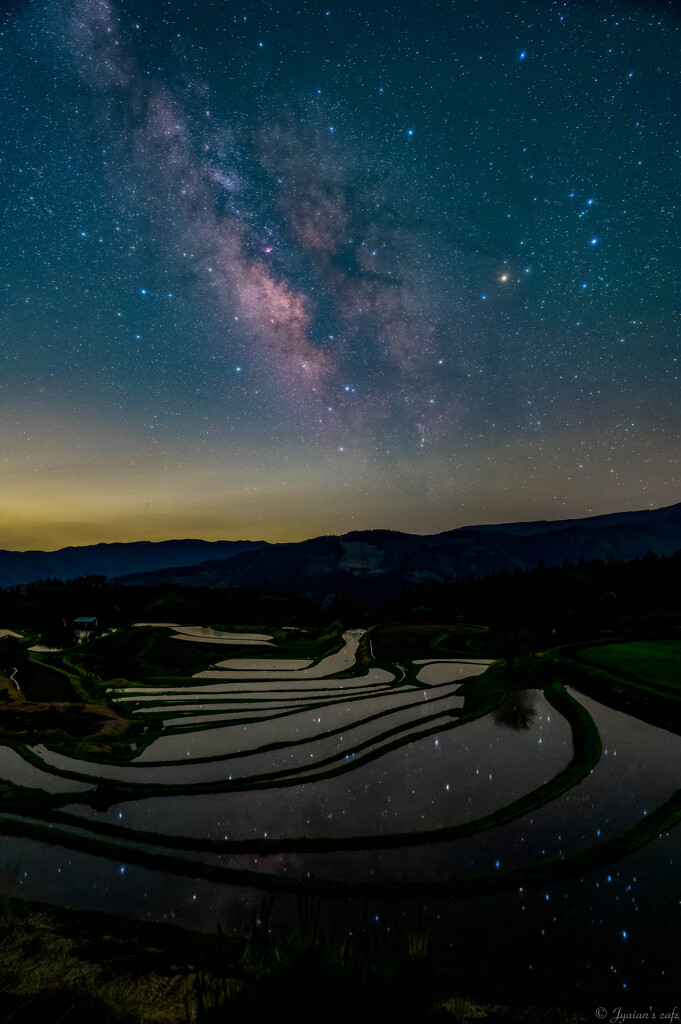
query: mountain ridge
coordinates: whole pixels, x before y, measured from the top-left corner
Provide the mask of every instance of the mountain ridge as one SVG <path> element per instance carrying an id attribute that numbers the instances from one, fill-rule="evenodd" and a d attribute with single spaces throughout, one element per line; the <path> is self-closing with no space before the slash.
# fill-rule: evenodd
<path id="1" fill-rule="evenodd" d="M 545 564 L 596 558 L 630 560 L 651 550 L 657 555 L 668 555 L 681 548 L 681 502 L 667 507 L 562 520 L 472 525 L 432 534 L 413 534 L 392 530 L 355 530 L 339 535 L 323 535 L 296 542 L 178 540 L 155 542 L 143 541 L 70 547 L 53 552 L 0 552 L 0 586 L 11 586 L 53 576 L 64 579 L 84 575 L 102 575 L 130 585 L 161 583 L 210 586 L 247 586 L 288 591 L 319 601 L 340 593 L 365 599 L 369 591 L 380 597 L 422 583 L 504 570 L 523 570 Z"/>
<path id="2" fill-rule="evenodd" d="M 431 535 L 415 535 L 392 531 L 353 531 L 339 536 L 329 535 L 294 543 L 270 546 L 238 553 L 226 563 L 212 560 L 192 567 L 176 567 L 157 572 L 122 577 L 120 581 L 130 584 L 168 583 L 217 587 L 245 585 L 287 591 L 309 599 L 325 601 L 340 593 L 362 601 L 392 595 L 410 586 L 488 572 L 523 570 L 540 565 L 611 557 L 626 561 L 645 554 L 649 549 L 660 555 L 669 555 L 681 548 L 681 504 L 662 509 L 550 523 L 502 524 L 490 527 L 466 527 Z"/>

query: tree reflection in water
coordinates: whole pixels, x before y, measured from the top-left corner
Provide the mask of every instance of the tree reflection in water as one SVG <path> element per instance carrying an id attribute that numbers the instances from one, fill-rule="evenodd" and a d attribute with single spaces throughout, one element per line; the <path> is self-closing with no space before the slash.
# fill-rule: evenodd
<path id="1" fill-rule="evenodd" d="M 515 691 L 509 695 L 501 706 L 493 715 L 495 723 L 516 731 L 529 730 L 535 720 L 537 712 L 529 691 Z"/>

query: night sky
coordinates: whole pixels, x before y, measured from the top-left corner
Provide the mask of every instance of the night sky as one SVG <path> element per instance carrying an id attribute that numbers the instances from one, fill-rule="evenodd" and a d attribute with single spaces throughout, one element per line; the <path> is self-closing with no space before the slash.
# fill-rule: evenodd
<path id="1" fill-rule="evenodd" d="M 2 98 L 0 149 L 0 547 L 20 548 L 182 536 L 290 540 L 356 529 L 388 527 L 427 534 L 472 523 L 578 516 L 672 504 L 680 499 L 681 6 L 670 2 L 500 2 L 236 3 L 205 0 L 33 0 L 1 4 L 0 51 Z"/>

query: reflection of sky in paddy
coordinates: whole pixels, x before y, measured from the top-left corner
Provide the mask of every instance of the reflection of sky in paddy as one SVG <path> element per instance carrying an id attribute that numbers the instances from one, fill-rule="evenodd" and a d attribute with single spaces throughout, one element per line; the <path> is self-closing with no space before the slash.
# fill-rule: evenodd
<path id="1" fill-rule="evenodd" d="M 262 870 L 293 874 L 309 872 L 330 877 L 364 877 L 372 871 L 379 877 L 446 877 L 452 873 L 490 871 L 567 855 L 573 851 L 593 846 L 627 829 L 670 798 L 681 785 L 681 737 L 645 723 L 576 694 L 595 720 L 603 740 L 603 756 L 594 770 L 577 785 L 558 798 L 507 824 L 455 842 L 410 848 L 347 853 L 278 855 L 259 861 Z M 242 857 L 229 861 L 234 866 L 244 866 Z M 282 863 L 277 867 L 272 867 L 276 858 Z"/>
<path id="2" fill-rule="evenodd" d="M 366 690 L 355 692 L 344 692 L 336 694 L 325 693 L 301 695 L 293 693 L 270 699 L 255 699 L 245 696 L 227 699 L 216 696 L 198 701 L 189 697 L 172 702 L 159 702 L 132 710 L 133 714 L 153 714 L 187 711 L 196 714 L 200 712 L 228 711 L 236 715 L 257 711 L 261 711 L 266 715 L 273 711 L 286 710 L 293 708 L 299 710 L 307 706 L 327 706 L 348 701 L 369 695 Z M 408 688 L 389 688 L 382 687 L 372 689 L 371 694 L 406 692 Z"/>
<path id="3" fill-rule="evenodd" d="M 459 707 L 463 699 L 455 696 L 458 683 L 435 689 L 408 689 L 322 708 L 307 708 L 298 713 L 247 724 L 238 724 L 162 737 L 152 746 L 158 750 L 163 742 L 165 757 L 186 762 L 178 765 L 142 764 L 138 762 L 128 765 L 97 764 L 72 758 L 39 744 L 32 749 L 45 763 L 59 770 L 78 772 L 103 778 L 151 783 L 176 783 L 221 781 L 240 771 L 271 772 L 277 763 L 288 772 L 294 763 L 317 763 L 323 756 L 351 754 L 358 743 L 382 735 L 399 721 L 408 732 L 409 724 L 422 717 Z M 216 762 L 192 764 L 192 758 L 209 757 L 213 753 L 220 755 L 233 750 L 233 756 Z M 282 744 L 278 752 L 249 753 L 271 743 Z M 321 737 L 323 732 L 335 734 Z M 372 721 L 361 721 L 372 716 Z"/>
<path id="4" fill-rule="evenodd" d="M 579 784 L 530 814 L 497 830 L 481 835 L 470 846 L 472 867 L 476 862 L 474 854 L 482 854 L 488 864 L 496 851 L 501 851 L 505 866 L 545 856 L 551 858 L 593 845 L 632 827 L 636 822 L 668 800 L 681 785 L 681 736 L 643 722 L 622 712 L 611 709 L 577 692 L 572 695 L 588 710 L 602 736 L 603 752 L 599 763 Z"/>
<path id="5" fill-rule="evenodd" d="M 424 664 L 419 669 L 417 675 L 418 681 L 431 685 L 449 682 L 479 675 L 485 671 L 491 662 L 487 660 L 467 661 L 449 659 L 444 661 L 435 661 Z"/>
<path id="6" fill-rule="evenodd" d="M 364 724 L 357 724 L 361 719 L 386 711 L 407 707 L 416 716 L 432 713 L 441 708 L 443 699 L 447 697 L 450 707 L 458 707 L 464 702 L 451 696 L 458 686 L 452 685 L 435 691 L 403 690 L 396 693 L 389 692 L 349 702 L 336 703 L 324 709 L 305 708 L 297 715 L 264 719 L 247 727 L 247 749 L 253 749 L 272 743 L 288 744 L 307 739 L 315 746 L 305 756 L 318 760 L 327 755 L 330 742 L 339 750 L 344 742 L 346 747 L 390 726 L 380 724 L 381 720 Z M 135 760 L 136 764 L 174 760 L 188 757 L 203 758 L 241 751 L 245 745 L 243 727 L 237 725 L 211 729 L 193 733 L 164 735 L 150 744 Z M 279 770 L 281 754 L 267 754 L 270 759 L 263 767 L 249 768 L 245 763 L 240 772 Z M 337 729 L 353 730 L 351 735 L 326 738 L 320 734 Z M 292 752 L 286 752 L 286 768 L 290 767 Z M 403 719 L 409 721 L 408 712 Z"/>
<path id="7" fill-rule="evenodd" d="M 225 660 L 220 662 L 220 666 L 227 669 L 243 670 L 264 673 L 268 671 L 295 671 L 309 667 L 312 663 L 312 659 L 255 659 L 238 658 Z"/>
<path id="8" fill-rule="evenodd" d="M 76 813 L 144 830 L 166 832 L 171 821 L 173 833 L 201 837 L 236 839 L 267 836 L 344 836 L 437 828 L 476 818 L 499 808 L 546 782 L 569 762 L 572 752 L 569 727 L 563 718 L 552 710 L 541 693 L 531 694 L 536 714 L 528 731 L 514 731 L 502 728 L 490 716 L 448 731 L 416 740 L 337 777 L 288 787 L 218 794 L 150 798 L 114 807 L 104 813 L 74 807 Z M 273 763 L 271 753 L 258 756 L 258 765 L 265 770 Z M 414 721 L 413 710 L 405 713 L 404 722 Z M 284 763 L 290 754 L 282 751 Z"/>
<path id="9" fill-rule="evenodd" d="M 238 632 L 217 630 L 207 626 L 192 626 L 175 623 L 157 622 L 155 623 L 134 623 L 134 628 L 167 628 L 175 630 L 178 634 L 195 637 L 197 636 L 222 639 L 251 640 L 272 640 L 272 634 Z"/>
<path id="10" fill-rule="evenodd" d="M 171 635 L 171 639 L 227 645 L 245 645 L 274 647 L 275 645 L 269 642 L 272 638 L 271 634 L 229 632 L 213 629 L 209 627 L 183 626 L 179 624 L 167 623 L 135 623 L 135 627 L 168 628 L 176 631 Z"/>
<path id="11" fill-rule="evenodd" d="M 670 893 L 676 893 L 681 855 L 681 827 L 608 867 L 557 884 L 520 888 L 491 895 L 456 898 L 416 897 L 408 889 L 395 900 L 321 896 L 317 902 L 322 935 L 357 933 L 366 921 L 379 937 L 387 929 L 425 937 L 431 950 L 440 952 L 456 963 L 469 991 L 489 992 L 489 981 L 499 975 L 507 995 L 510 981 L 514 980 L 526 1005 L 540 988 L 550 989 L 554 1005 L 566 992 L 574 1002 L 585 984 L 597 985 L 599 1005 L 609 998 L 647 999 L 671 991 L 678 976 L 678 920 L 670 910 Z M 264 920 L 276 935 L 289 932 L 299 920 L 296 896 L 186 878 L 129 864 L 122 860 L 76 852 L 26 839 L 4 837 L 0 850 L 0 895 L 110 912 L 144 920 L 168 921 L 199 930 L 249 934 L 255 920 Z M 274 857 L 259 860 L 264 869 L 276 869 Z M 408 851 L 415 856 L 414 869 L 425 848 Z M 426 859 L 421 876 L 429 869 Z"/>
<path id="12" fill-rule="evenodd" d="M 63 778 L 43 770 L 26 761 L 20 754 L 11 747 L 0 746 L 0 779 L 8 781 L 21 786 L 40 789 L 49 793 L 81 792 L 92 788 L 91 784 Z"/>
<path id="13" fill-rule="evenodd" d="M 306 679 L 317 679 L 347 670 L 354 666 L 357 651 L 363 630 L 353 630 L 343 633 L 344 646 L 338 651 L 324 658 L 311 668 L 296 668 L 296 663 L 292 661 L 289 667 L 283 671 L 271 671 L 267 674 L 274 679 L 283 679 L 290 678 L 293 669 L 296 676 Z M 197 673 L 194 678 L 248 679 L 255 677 L 251 671 L 235 671 L 234 659 L 218 662 L 216 669 Z M 242 669 L 248 667 L 243 664 Z"/>
<path id="14" fill-rule="evenodd" d="M 293 681 L 277 682 L 239 683 L 197 686 L 179 686 L 174 688 L 144 687 L 108 692 L 123 694 L 123 696 L 113 696 L 116 700 L 129 702 L 144 701 L 162 702 L 192 699 L 202 696 L 211 699 L 222 696 L 242 700 L 250 698 L 264 701 L 270 693 L 270 699 L 284 699 L 288 696 L 300 700 L 314 700 L 318 695 L 327 696 L 334 696 L 338 699 L 356 694 L 363 694 L 370 696 L 377 691 L 385 692 L 393 676 L 376 684 L 373 675 L 370 681 L 359 685 L 352 680 L 341 680 L 325 683 L 316 683 L 310 687 Z"/>

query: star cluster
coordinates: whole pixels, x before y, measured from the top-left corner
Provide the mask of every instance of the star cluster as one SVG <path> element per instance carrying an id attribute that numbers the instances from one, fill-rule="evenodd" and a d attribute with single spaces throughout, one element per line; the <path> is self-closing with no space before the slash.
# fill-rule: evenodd
<path id="1" fill-rule="evenodd" d="M 193 3 L 188 0 L 48 0 L 9 4 L 0 24 L 4 126 L 0 146 L 4 228 L 0 261 L 2 430 L 7 502 L 0 547 L 185 535 L 291 538 L 379 525 L 430 533 L 470 522 L 574 516 L 678 500 L 679 235 L 681 16 L 673 3 L 435 3 L 422 10 L 411 4 Z"/>

